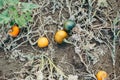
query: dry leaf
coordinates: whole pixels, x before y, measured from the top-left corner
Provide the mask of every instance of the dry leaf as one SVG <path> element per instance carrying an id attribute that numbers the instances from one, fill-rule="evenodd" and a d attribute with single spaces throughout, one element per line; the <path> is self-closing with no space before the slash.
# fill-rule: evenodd
<path id="1" fill-rule="evenodd" d="M 107 7 L 108 5 L 107 1 L 105 0 L 98 0 L 98 1 L 97 5 L 101 7 Z"/>
<path id="2" fill-rule="evenodd" d="M 68 80 L 78 80 L 78 76 L 76 75 L 68 75 Z"/>
<path id="3" fill-rule="evenodd" d="M 90 50 L 95 48 L 93 47 L 97 44 L 95 43 L 92 44 L 88 43 L 85 45 L 83 45 L 83 48 L 87 50 Z"/>
<path id="4" fill-rule="evenodd" d="M 42 72 L 41 71 L 37 71 L 39 72 L 36 72 L 37 80 L 43 80 L 44 77 Z"/>

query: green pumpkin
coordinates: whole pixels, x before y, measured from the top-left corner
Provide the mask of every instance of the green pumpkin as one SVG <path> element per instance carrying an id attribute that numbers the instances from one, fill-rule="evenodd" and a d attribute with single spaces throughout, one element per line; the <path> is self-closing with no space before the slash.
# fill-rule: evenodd
<path id="1" fill-rule="evenodd" d="M 72 20 L 67 20 L 64 24 L 64 30 L 68 32 L 70 32 L 75 26 L 75 22 Z"/>

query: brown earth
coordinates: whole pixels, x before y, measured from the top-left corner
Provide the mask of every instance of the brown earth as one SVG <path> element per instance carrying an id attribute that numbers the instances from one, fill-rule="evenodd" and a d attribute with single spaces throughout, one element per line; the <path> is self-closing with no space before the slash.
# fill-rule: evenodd
<path id="1" fill-rule="evenodd" d="M 49 39 L 50 39 L 54 42 L 51 43 L 53 43 L 52 47 L 54 47 L 55 53 L 51 55 L 55 58 L 55 64 L 60 66 L 65 74 L 67 75 L 71 74 L 88 73 L 89 73 L 86 69 L 86 67 L 80 60 L 77 54 L 75 53 L 74 46 L 70 44 L 65 44 L 59 45 L 55 43 L 52 39 L 51 35 L 53 36 L 53 34 L 49 34 L 48 33 Z M 96 74 L 98 70 L 104 70 L 109 74 L 110 80 L 113 80 L 114 77 L 114 80 L 120 80 L 120 43 L 117 42 L 116 51 L 116 57 L 115 62 L 116 60 L 115 66 L 113 66 L 113 62 L 111 57 L 111 53 L 107 46 L 104 44 L 98 45 L 105 48 L 102 50 L 106 52 L 105 53 L 103 56 L 100 56 L 99 61 L 95 64 L 91 64 L 91 67 L 90 65 L 89 70 L 94 74 Z M 26 62 L 22 62 L 18 59 L 16 59 L 14 60 L 9 58 L 9 56 L 11 53 L 12 52 L 5 54 L 7 52 L 4 52 L 1 48 L 0 53 L 0 80 L 6 80 L 11 79 L 15 76 L 17 75 L 13 72 L 19 72 L 21 70 L 23 66 Z M 120 0 L 108 0 L 111 5 L 111 7 L 114 7 L 116 12 L 120 7 Z M 26 46 L 30 46 L 30 44 L 25 44 L 27 45 L 24 47 L 19 47 L 18 50 L 22 50 L 24 53 L 28 53 L 28 50 L 30 53 L 30 51 L 35 53 L 36 56 L 37 54 L 37 50 L 36 52 L 30 47 L 26 47 Z M 89 79 L 84 79 L 83 76 L 79 76 L 79 80 L 87 80 Z M 46 47 L 44 50 L 43 48 L 43 51 L 47 51 Z M 115 75 L 116 77 L 118 79 L 115 79 Z M 54 30 L 55 31 L 56 31 L 55 27 Z M 68 64 L 72 64 L 72 66 L 70 65 Z M 95 79 L 91 79 L 89 80 L 93 80 Z M 53 18 L 55 16 L 54 14 Z M 38 49 L 38 48 L 39 47 L 35 48 Z M 68 16 L 67 14 L 66 17 Z M 57 17 L 57 14 L 56 15 Z"/>

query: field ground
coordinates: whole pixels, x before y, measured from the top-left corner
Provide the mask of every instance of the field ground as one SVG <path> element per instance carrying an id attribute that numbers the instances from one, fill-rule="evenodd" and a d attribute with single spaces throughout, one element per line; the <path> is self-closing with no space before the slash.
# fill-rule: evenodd
<path id="1" fill-rule="evenodd" d="M 120 34 L 117 35 L 115 34 L 120 32 L 120 0 L 106 0 L 101 0 L 101 1 L 105 1 L 103 6 L 101 7 L 98 2 L 100 1 L 93 0 L 49 0 L 32 0 L 32 2 L 37 4 L 41 6 L 40 7 L 39 9 L 33 11 L 33 15 L 34 22 L 28 24 L 26 29 L 28 30 L 20 29 L 22 30 L 18 37 L 9 39 L 9 42 L 5 43 L 4 42 L 5 46 L 1 46 L 0 49 L 0 80 L 55 80 L 96 80 L 95 74 L 100 70 L 103 70 L 107 72 L 109 76 L 109 80 L 120 80 Z M 68 20 L 69 19 L 75 20 L 76 24 L 76 25 L 71 32 L 72 32 L 70 35 L 67 39 L 69 43 L 57 44 L 54 40 L 54 35 L 57 30 L 63 29 L 63 25 L 64 21 Z M 36 45 L 36 40 L 37 40 L 39 36 L 45 36 L 49 39 L 49 43 L 48 47 L 41 49 Z M 0 41 L 4 41 L 6 37 L 6 33 L 4 33 L 5 28 L 0 28 L 0 36 L 2 36 Z M 21 1 L 29 2 L 29 0 L 22 0 Z M 115 22 L 115 18 L 116 20 L 116 24 L 114 24 Z M 82 1 L 86 1 L 87 2 L 82 2 Z"/>

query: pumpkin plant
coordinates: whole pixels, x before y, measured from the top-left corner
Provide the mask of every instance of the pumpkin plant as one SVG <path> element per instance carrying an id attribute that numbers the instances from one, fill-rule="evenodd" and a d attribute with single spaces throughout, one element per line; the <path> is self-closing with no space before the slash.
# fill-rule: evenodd
<path id="1" fill-rule="evenodd" d="M 5 24 L 10 23 L 11 27 L 12 26 L 16 23 L 18 24 L 20 28 L 22 27 L 26 27 L 24 26 L 30 21 L 32 21 L 32 17 L 31 14 L 32 16 L 32 11 L 34 8 L 38 8 L 39 6 L 35 4 L 31 3 L 20 2 L 19 0 L 0 0 L 0 12 L 1 10 L 0 17 L 0 24 Z"/>

